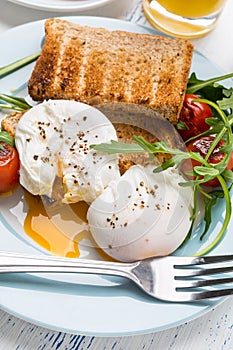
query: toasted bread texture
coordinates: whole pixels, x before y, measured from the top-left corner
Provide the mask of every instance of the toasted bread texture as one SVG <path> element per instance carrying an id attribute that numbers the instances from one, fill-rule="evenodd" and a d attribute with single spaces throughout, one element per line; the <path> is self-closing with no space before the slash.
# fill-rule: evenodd
<path id="1" fill-rule="evenodd" d="M 48 19 L 45 23 L 45 42 L 43 46 L 41 55 L 37 61 L 28 84 L 29 95 L 36 101 L 42 101 L 46 99 L 72 99 L 92 105 L 109 102 L 124 102 L 141 104 L 156 110 L 161 115 L 167 118 L 171 123 L 176 124 L 180 113 L 186 89 L 193 51 L 193 45 L 185 39 L 145 34 L 139 34 L 116 30 L 112 31 L 101 28 L 94 28 L 71 23 L 61 19 Z"/>
<path id="2" fill-rule="evenodd" d="M 145 152 L 146 153 L 129 153 L 119 154 L 119 164 L 120 174 L 124 174 L 131 166 L 139 164 L 145 166 L 149 164 L 153 164 L 154 166 L 158 166 L 169 158 L 170 158 L 170 155 L 166 155 L 158 153 L 157 152 L 156 156 L 151 160 L 149 154 Z M 132 143 L 134 135 L 142 137 L 147 141 L 151 143 L 159 141 L 155 136 L 147 131 L 136 126 L 119 123 L 113 123 L 116 130 L 117 136 L 119 141 L 126 143 Z"/>
<path id="3" fill-rule="evenodd" d="M 15 132 L 18 122 L 23 114 L 23 112 L 13 112 L 5 117 L 1 122 L 1 128 L 5 131 L 6 131 L 13 137 L 15 136 Z"/>

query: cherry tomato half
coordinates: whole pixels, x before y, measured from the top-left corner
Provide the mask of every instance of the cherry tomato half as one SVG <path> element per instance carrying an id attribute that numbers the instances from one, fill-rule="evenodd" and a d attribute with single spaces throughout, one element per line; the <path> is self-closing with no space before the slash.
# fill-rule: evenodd
<path id="1" fill-rule="evenodd" d="M 214 136 L 204 136 L 206 137 L 201 137 L 193 141 L 190 141 L 187 146 L 187 151 L 190 152 L 199 152 L 204 159 L 207 154 L 209 149 L 215 138 Z M 219 151 L 224 144 L 223 140 L 219 141 L 219 142 L 210 156 L 207 163 L 216 164 L 221 161 L 222 161 L 225 156 L 225 154 Z M 191 171 L 194 166 L 200 165 L 201 164 L 197 161 L 193 160 L 185 160 L 182 165 L 182 170 L 183 172 L 188 178 L 193 179 L 194 177 L 187 176 L 187 171 Z M 205 186 L 208 186 L 215 187 L 220 185 L 218 179 L 216 178 L 205 183 Z M 232 170 L 233 168 L 233 152 L 232 152 L 227 166 L 226 169 L 228 170 Z"/>
<path id="2" fill-rule="evenodd" d="M 0 151 L 0 193 L 7 192 L 11 190 L 18 181 L 19 179 L 19 169 L 20 165 L 18 153 L 14 148 L 7 144 L 3 142 L 0 142 L 1 146 Z"/>
<path id="3" fill-rule="evenodd" d="M 205 121 L 206 118 L 212 118 L 212 111 L 208 104 L 201 102 L 193 102 L 194 99 L 198 99 L 199 97 L 195 95 L 191 94 L 186 94 L 181 112 L 179 118 L 179 120 L 183 122 L 187 126 L 188 130 L 179 130 L 179 132 L 184 141 L 188 140 L 188 139 L 201 133 L 209 129 L 210 127 Z"/>

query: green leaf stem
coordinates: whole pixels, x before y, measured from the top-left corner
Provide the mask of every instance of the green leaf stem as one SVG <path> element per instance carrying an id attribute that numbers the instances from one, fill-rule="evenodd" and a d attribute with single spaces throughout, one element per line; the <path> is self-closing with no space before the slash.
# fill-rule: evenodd
<path id="1" fill-rule="evenodd" d="M 40 53 L 41 52 L 37 52 L 33 54 L 18 60 L 3 67 L 0 67 L 0 79 L 4 77 L 9 74 L 10 74 L 19 69 L 25 66 L 34 61 L 39 57 Z"/>

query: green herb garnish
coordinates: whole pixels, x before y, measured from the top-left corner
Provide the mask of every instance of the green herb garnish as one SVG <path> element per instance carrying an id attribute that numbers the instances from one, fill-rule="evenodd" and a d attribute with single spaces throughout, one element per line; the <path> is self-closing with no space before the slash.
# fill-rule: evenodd
<path id="1" fill-rule="evenodd" d="M 191 94 L 195 94 L 200 93 L 201 96 L 206 97 L 210 100 L 215 101 L 222 98 L 223 90 L 227 90 L 224 86 L 216 84 L 220 81 L 227 80 L 225 79 L 233 78 L 233 73 L 228 74 L 220 76 L 206 80 L 201 80 L 197 78 L 195 73 L 192 73 L 189 79 L 187 87 L 186 93 Z"/>
<path id="2" fill-rule="evenodd" d="M 40 53 L 41 52 L 36 52 L 38 53 L 33 54 L 18 60 L 6 66 L 2 67 L 0 67 L 0 79 L 4 77 L 9 74 L 10 74 L 19 69 L 25 66 L 34 61 L 39 57 Z"/>
<path id="3" fill-rule="evenodd" d="M 154 172 L 160 172 L 170 167 L 180 167 L 184 160 L 192 159 L 201 164 L 194 167 L 190 174 L 196 178 L 193 180 L 188 180 L 179 184 L 182 186 L 193 186 L 194 190 L 194 202 L 191 229 L 185 241 L 190 238 L 196 217 L 197 199 L 197 193 L 199 192 L 204 196 L 205 208 L 204 218 L 205 226 L 204 230 L 200 236 L 201 241 L 209 230 L 212 218 L 212 209 L 220 198 L 225 200 L 226 211 L 224 220 L 221 228 L 213 242 L 195 255 L 205 255 L 215 247 L 221 240 L 228 226 L 231 216 L 232 209 L 230 196 L 230 192 L 233 186 L 233 171 L 225 170 L 232 152 L 233 140 L 232 128 L 233 124 L 233 88 L 228 89 L 221 85 L 217 84 L 217 82 L 233 77 L 233 73 L 204 81 L 197 78 L 194 72 L 190 77 L 188 85 L 187 92 L 192 94 L 197 93 L 202 97 L 198 101 L 206 103 L 210 105 L 214 113 L 212 118 L 208 118 L 206 121 L 211 127 L 208 131 L 194 137 L 195 138 L 205 135 L 215 135 L 215 139 L 212 144 L 205 158 L 204 158 L 197 152 L 188 152 L 169 147 L 165 141 L 149 143 L 141 137 L 136 136 L 132 137 L 135 143 L 129 144 L 113 141 L 109 143 L 104 143 L 90 146 L 98 151 L 110 154 L 113 153 L 123 153 L 146 152 L 151 156 L 157 153 L 169 154 L 173 157 L 154 169 Z M 218 163 L 214 164 L 208 163 L 208 159 L 220 140 L 226 141 L 220 151 L 227 155 Z M 211 192 L 206 192 L 202 185 L 216 177 L 220 184 L 220 189 L 215 189 Z M 184 126 L 179 123 L 178 128 L 182 129 Z"/>
<path id="4" fill-rule="evenodd" d="M 17 97 L 5 94 L 0 94 L 0 109 L 8 109 L 18 111 L 24 111 L 30 108 L 32 107 L 27 103 L 25 99 L 21 97 Z M 1 103 L 1 100 L 5 102 L 6 103 Z"/>
<path id="5" fill-rule="evenodd" d="M 3 132 L 0 128 L 0 142 L 4 142 L 6 144 L 12 146 L 10 147 L 14 147 L 14 139 L 8 132 L 4 131 Z M 2 144 L 0 144 L 0 150 L 4 150 L 4 148 Z"/>

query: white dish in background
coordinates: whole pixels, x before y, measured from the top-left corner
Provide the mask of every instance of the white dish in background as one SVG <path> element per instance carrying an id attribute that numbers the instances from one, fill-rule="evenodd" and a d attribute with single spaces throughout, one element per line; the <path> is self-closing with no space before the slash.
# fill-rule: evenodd
<path id="1" fill-rule="evenodd" d="M 114 0 L 7 0 L 13 3 L 27 7 L 41 10 L 52 11 L 67 12 L 75 10 L 76 11 L 80 11 L 93 9 L 107 4 L 113 1 Z"/>
<path id="2" fill-rule="evenodd" d="M 70 333 L 101 336 L 121 336 L 147 333 L 161 330 L 176 326 L 200 316 L 220 303 L 224 299 L 210 300 L 190 304 L 167 303 L 156 300 L 146 295 L 130 282 L 122 278 L 97 276 L 93 275 L 71 275 L 53 274 L 45 275 L 18 274 L 11 275 L 5 274 L 0 276 L 0 296 L 1 308 L 27 321 L 49 328 Z M 13 251 L 34 254 L 48 254 L 24 234 L 23 223 L 26 210 L 21 189 L 12 196 L 7 198 L 0 198 L 0 250 Z M 0 67 L 16 60 L 36 52 L 40 49 L 44 33 L 44 21 L 38 21 L 13 28 L 0 35 L 1 44 L 4 49 L 3 53 L 0 57 Z M 104 27 L 111 30 L 116 29 L 141 33 L 157 34 L 154 30 L 123 21 L 104 18 L 83 17 L 66 17 L 71 21 L 95 27 Z M 199 78 L 206 78 L 219 75 L 224 73 L 199 53 L 195 51 L 191 70 L 196 72 Z M 1 92 L 10 93 L 11 89 L 24 85 L 30 76 L 34 63 L 0 80 L 1 82 Z M 230 234 L 226 234 L 221 243 L 214 249 L 214 254 L 226 254 L 233 251 L 233 243 Z M 211 235 L 220 227 L 224 206 L 220 204 L 214 213 L 214 220 Z M 194 241 L 189 241 L 187 250 L 181 250 L 179 254 L 189 254 L 191 250 L 195 250 L 201 247 Z M 228 231 L 232 232 L 232 221 Z"/>

